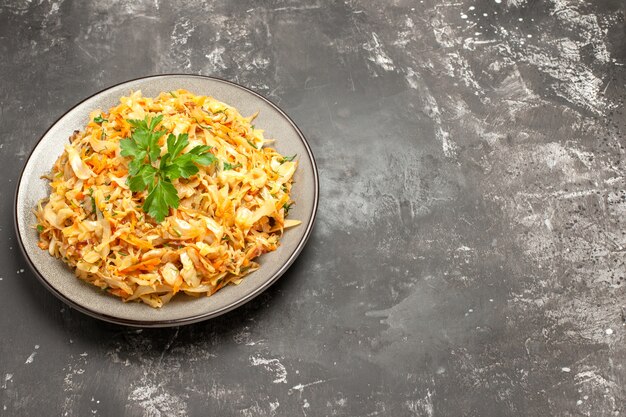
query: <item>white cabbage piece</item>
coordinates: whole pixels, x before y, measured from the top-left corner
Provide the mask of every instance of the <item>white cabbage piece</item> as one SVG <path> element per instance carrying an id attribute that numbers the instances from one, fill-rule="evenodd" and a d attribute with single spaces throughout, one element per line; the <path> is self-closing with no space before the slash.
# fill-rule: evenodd
<path id="1" fill-rule="evenodd" d="M 65 148 L 67 152 L 70 165 L 75 175 L 80 179 L 87 179 L 95 175 L 84 163 L 81 158 L 76 149 L 70 145 L 66 143 Z"/>

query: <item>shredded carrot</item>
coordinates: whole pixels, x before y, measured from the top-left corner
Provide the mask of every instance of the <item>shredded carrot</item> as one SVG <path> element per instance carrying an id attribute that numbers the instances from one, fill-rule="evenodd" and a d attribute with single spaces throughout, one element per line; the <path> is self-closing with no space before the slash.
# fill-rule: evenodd
<path id="1" fill-rule="evenodd" d="M 140 271 L 153 271 L 157 265 L 159 265 L 161 261 L 155 258 L 156 259 L 150 259 L 136 264 L 124 269 L 118 271 L 123 274 L 127 274 L 131 272 Z"/>
<path id="2" fill-rule="evenodd" d="M 152 244 L 149 241 L 143 240 L 139 238 L 132 234 L 127 234 L 125 233 L 120 235 L 120 239 L 125 241 L 130 244 L 139 248 L 148 250 L 154 248 Z"/>

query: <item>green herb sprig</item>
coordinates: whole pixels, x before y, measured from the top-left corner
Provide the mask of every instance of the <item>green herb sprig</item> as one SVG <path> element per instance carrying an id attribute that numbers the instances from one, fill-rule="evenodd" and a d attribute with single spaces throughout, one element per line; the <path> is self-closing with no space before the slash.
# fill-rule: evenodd
<path id="1" fill-rule="evenodd" d="M 211 146 L 201 145 L 195 147 L 188 152 L 182 153 L 189 143 L 187 134 L 180 134 L 176 136 L 170 133 L 166 139 L 167 153 L 162 156 L 159 141 L 167 132 L 163 130 L 156 130 L 164 115 L 160 115 L 150 119 L 146 116 L 145 120 L 127 120 L 134 128 L 130 137 L 120 141 L 121 155 L 132 159 L 129 165 L 129 172 L 127 183 L 132 192 L 149 191 L 141 208 L 158 222 L 162 222 L 168 213 L 170 208 L 178 208 L 180 200 L 172 181 L 181 177 L 188 178 L 198 173 L 199 169 L 197 165 L 209 165 L 216 162 L 217 158 L 210 152 Z"/>
<path id="2" fill-rule="evenodd" d="M 231 170 L 242 167 L 242 164 L 240 163 L 235 164 L 231 164 L 227 162 L 223 162 L 223 169 L 224 171 Z"/>

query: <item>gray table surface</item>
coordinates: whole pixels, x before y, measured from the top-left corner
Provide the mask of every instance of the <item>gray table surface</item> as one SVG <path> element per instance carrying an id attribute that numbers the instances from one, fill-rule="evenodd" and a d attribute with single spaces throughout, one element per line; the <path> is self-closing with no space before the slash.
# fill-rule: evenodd
<path id="1" fill-rule="evenodd" d="M 106 1 L 0 1 L 0 295 L 0 414 L 4 416 L 414 416 L 609 416 L 626 414 L 625 284 L 626 260 L 625 128 L 626 36 L 623 0 L 589 0 L 325 1 L 151 1 L 116 0 Z M 13 229 L 13 194 L 20 169 L 42 132 L 72 105 L 107 86 L 144 75 L 175 72 L 214 75 L 246 85 L 283 107 L 307 136 L 319 163 L 321 186 L 320 211 L 312 238 L 296 264 L 269 291 L 236 311 L 200 324 L 161 330 L 135 330 L 97 321 L 67 307 L 47 292 L 31 273 L 19 251 Z"/>

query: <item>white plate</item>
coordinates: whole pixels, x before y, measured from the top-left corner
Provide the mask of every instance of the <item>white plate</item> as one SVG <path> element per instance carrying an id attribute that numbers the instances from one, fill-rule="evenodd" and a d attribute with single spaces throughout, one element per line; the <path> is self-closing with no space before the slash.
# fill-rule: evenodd
<path id="1" fill-rule="evenodd" d="M 96 318 L 120 324 L 144 327 L 165 327 L 192 323 L 218 316 L 247 302 L 265 290 L 285 272 L 300 253 L 311 233 L 318 205 L 319 185 L 317 170 L 311 150 L 300 130 L 282 110 L 255 92 L 230 82 L 214 78 L 194 75 L 160 75 L 137 79 L 113 86 L 86 99 L 68 111 L 46 131 L 27 160 L 18 184 L 15 202 L 15 222 L 18 240 L 28 262 L 41 281 L 52 293 L 71 306 Z M 39 199 L 49 196 L 48 182 L 40 177 L 48 173 L 74 130 L 82 130 L 87 123 L 89 113 L 95 109 L 107 110 L 118 103 L 120 97 L 129 95 L 131 91 L 141 90 L 144 96 L 153 97 L 164 91 L 176 90 L 182 88 L 199 95 L 209 95 L 236 108 L 244 115 L 260 112 L 254 124 L 265 130 L 265 137 L 277 139 L 273 146 L 282 154 L 297 154 L 298 168 L 295 174 L 291 197 L 296 203 L 290 212 L 290 218 L 301 220 L 302 224 L 285 232 L 278 250 L 262 255 L 259 259 L 261 268 L 247 276 L 238 286 L 227 286 L 211 296 L 197 298 L 178 296 L 160 309 L 154 309 L 142 303 L 124 303 L 117 297 L 104 293 L 97 288 L 78 279 L 68 266 L 37 246 L 38 234 L 33 227 L 37 222 L 33 212 Z"/>

